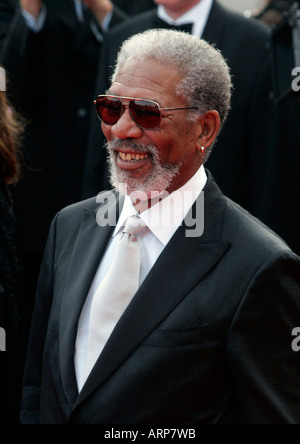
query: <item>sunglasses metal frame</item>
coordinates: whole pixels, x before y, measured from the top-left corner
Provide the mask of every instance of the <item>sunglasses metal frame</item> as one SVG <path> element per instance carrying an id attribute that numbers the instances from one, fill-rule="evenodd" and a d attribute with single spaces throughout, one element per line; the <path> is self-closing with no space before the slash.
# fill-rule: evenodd
<path id="1" fill-rule="evenodd" d="M 107 99 L 105 98 L 119 99 L 122 104 L 122 108 L 120 112 L 120 115 L 116 123 L 112 124 L 103 121 L 97 107 L 97 115 L 100 120 L 105 124 L 111 126 L 115 125 L 118 122 L 127 106 L 129 108 L 129 112 L 132 119 L 136 125 L 145 130 L 154 129 L 160 126 L 161 120 L 164 116 L 162 114 L 163 111 L 191 110 L 196 110 L 199 108 L 193 107 L 182 107 L 162 108 L 156 101 L 148 99 L 128 97 L 111 95 L 99 95 L 95 101 L 94 99 L 94 104 L 97 106 L 99 99 Z M 156 105 L 157 109 L 159 110 L 159 114 L 160 120 L 157 126 L 151 127 L 144 127 L 138 123 L 136 121 L 134 117 L 131 112 L 129 105 L 131 101 L 139 101 L 148 102 Z M 124 101 L 127 102 L 128 103 L 124 103 Z"/>

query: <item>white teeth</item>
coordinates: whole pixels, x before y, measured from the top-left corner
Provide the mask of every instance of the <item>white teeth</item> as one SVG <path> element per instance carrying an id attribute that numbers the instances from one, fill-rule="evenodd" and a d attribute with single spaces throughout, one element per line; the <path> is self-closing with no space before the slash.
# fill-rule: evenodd
<path id="1" fill-rule="evenodd" d="M 119 152 L 119 156 L 120 156 L 122 160 L 129 161 L 133 161 L 144 160 L 144 159 L 149 157 L 149 155 L 147 154 L 128 154 L 121 152 Z"/>

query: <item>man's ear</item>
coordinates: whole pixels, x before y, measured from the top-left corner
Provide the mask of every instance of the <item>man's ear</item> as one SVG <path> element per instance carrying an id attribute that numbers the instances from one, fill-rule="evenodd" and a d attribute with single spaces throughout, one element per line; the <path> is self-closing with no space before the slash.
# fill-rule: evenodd
<path id="1" fill-rule="evenodd" d="M 197 149 L 200 153 L 204 153 L 206 149 L 210 147 L 214 142 L 219 132 L 221 123 L 220 117 L 219 113 L 215 110 L 210 110 L 203 115 L 199 119 L 199 132 L 197 144 Z"/>

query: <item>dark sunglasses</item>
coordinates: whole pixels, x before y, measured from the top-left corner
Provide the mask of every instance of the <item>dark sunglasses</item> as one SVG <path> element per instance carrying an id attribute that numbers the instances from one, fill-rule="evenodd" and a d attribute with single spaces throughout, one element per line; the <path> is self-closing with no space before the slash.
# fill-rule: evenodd
<path id="1" fill-rule="evenodd" d="M 94 102 L 96 106 L 97 115 L 102 122 L 108 125 L 115 125 L 122 115 L 126 106 L 128 106 L 131 117 L 138 126 L 144 129 L 154 129 L 160 125 L 163 111 L 171 111 L 192 109 L 196 110 L 197 108 L 193 107 L 175 108 L 161 108 L 159 104 L 155 101 L 137 98 L 123 97 L 108 95 L 99 95 L 97 99 Z"/>

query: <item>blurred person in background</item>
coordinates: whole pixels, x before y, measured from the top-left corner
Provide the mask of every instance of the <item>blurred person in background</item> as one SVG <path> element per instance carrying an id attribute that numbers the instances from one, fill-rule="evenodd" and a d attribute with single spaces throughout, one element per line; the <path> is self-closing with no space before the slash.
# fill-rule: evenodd
<path id="1" fill-rule="evenodd" d="M 11 21 L 19 5 L 19 0 L 0 0 L 0 51 L 2 46 L 4 39 L 9 29 Z M 132 16 L 145 11 L 155 8 L 154 0 L 114 0 L 112 3 L 123 11 L 129 16 Z"/>
<path id="2" fill-rule="evenodd" d="M 253 17 L 258 19 L 270 26 L 276 26 L 284 19 L 285 13 L 289 10 L 293 3 L 299 3 L 299 0 L 264 0 L 260 6 L 256 10 L 252 11 L 246 11 L 245 15 L 248 17 Z"/>
<path id="3" fill-rule="evenodd" d="M 267 23 L 271 29 L 270 51 L 271 55 L 270 74 L 269 79 L 265 78 L 266 84 L 270 84 L 273 106 L 266 109 L 260 108 L 261 118 L 254 132 L 260 132 L 265 129 L 264 136 L 261 141 L 265 145 L 265 149 L 259 153 L 259 162 L 253 161 L 252 167 L 257 177 L 252 188 L 253 194 L 260 197 L 252 206 L 251 211 L 286 240 L 294 251 L 300 256 L 300 239 L 299 235 L 300 215 L 300 187 L 298 167 L 300 163 L 300 76 L 300 12 L 299 1 L 291 0 L 275 0 L 264 3 L 260 9 L 252 14 L 253 18 Z M 293 74 L 296 67 L 296 75 Z"/>
<path id="4" fill-rule="evenodd" d="M 0 316 L 1 338 L 0 369 L 0 424 L 7 424 L 16 423 L 18 419 L 23 360 L 24 356 L 23 327 L 21 312 L 21 286 L 22 276 L 20 260 L 17 250 L 16 235 L 17 227 L 13 212 L 13 205 L 10 192 L 10 186 L 18 182 L 20 171 L 20 166 L 17 152 L 18 148 L 21 128 L 13 115 L 12 109 L 8 107 L 5 92 L 0 92 Z"/>

